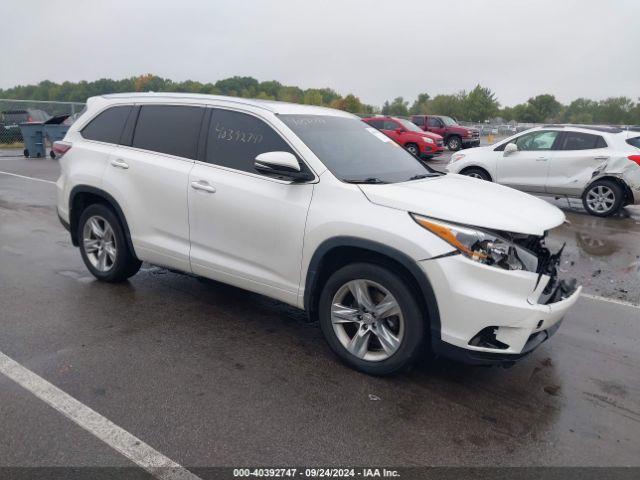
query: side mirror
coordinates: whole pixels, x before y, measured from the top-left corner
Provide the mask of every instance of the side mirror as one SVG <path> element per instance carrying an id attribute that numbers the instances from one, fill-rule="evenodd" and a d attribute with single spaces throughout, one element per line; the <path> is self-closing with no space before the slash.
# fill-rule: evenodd
<path id="1" fill-rule="evenodd" d="M 405 130 L 401 128 L 398 128 L 394 131 L 398 134 L 402 134 L 406 131 Z"/>
<path id="2" fill-rule="evenodd" d="M 280 151 L 264 152 L 255 157 L 254 166 L 259 172 L 272 175 L 286 177 L 294 181 L 306 181 L 315 178 L 310 173 L 302 172 L 297 158 L 289 152 Z"/>
<path id="3" fill-rule="evenodd" d="M 509 143 L 505 146 L 504 151 L 504 155 L 506 156 L 518 151 L 518 148 L 516 144 L 514 143 Z"/>

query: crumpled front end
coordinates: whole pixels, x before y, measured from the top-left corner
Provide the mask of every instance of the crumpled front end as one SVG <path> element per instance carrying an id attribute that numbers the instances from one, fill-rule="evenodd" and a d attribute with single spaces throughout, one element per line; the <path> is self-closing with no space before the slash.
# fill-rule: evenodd
<path id="1" fill-rule="evenodd" d="M 440 315 L 440 325 L 432 328 L 432 343 L 435 353 L 471 364 L 510 364 L 533 350 L 555 333 L 566 313 L 578 299 L 581 289 L 575 281 L 559 278 L 558 269 L 562 250 L 552 253 L 544 243 L 544 237 L 514 234 L 510 239 L 537 257 L 537 265 L 527 270 L 508 270 L 476 262 L 462 255 L 452 255 L 420 262 L 434 289 Z"/>

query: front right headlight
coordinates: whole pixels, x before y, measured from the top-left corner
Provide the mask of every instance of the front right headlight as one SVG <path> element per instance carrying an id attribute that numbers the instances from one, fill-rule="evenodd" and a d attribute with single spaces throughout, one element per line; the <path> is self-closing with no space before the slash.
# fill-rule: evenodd
<path id="1" fill-rule="evenodd" d="M 411 213 L 412 218 L 421 226 L 456 248 L 459 252 L 474 261 L 487 265 L 508 270 L 524 270 L 532 272 L 537 272 L 538 260 L 534 254 L 514 243 L 491 231 L 473 227 L 453 224 Z"/>

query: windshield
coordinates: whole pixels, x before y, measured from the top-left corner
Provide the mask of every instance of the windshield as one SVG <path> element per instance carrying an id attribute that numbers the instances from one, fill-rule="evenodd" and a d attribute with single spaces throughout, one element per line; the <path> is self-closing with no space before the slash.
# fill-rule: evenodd
<path id="1" fill-rule="evenodd" d="M 440 117 L 439 117 L 443 122 L 445 125 L 450 126 L 458 125 L 456 121 L 450 117 L 444 116 Z"/>
<path id="2" fill-rule="evenodd" d="M 403 119 L 397 119 L 397 120 L 406 130 L 411 131 L 417 132 L 424 133 L 423 130 L 413 123 L 407 120 Z"/>
<path id="3" fill-rule="evenodd" d="M 279 117 L 314 153 L 336 177 L 346 182 L 359 183 L 395 183 L 440 174 L 425 165 L 384 134 L 356 118 L 312 115 L 296 115 L 284 114 Z"/>

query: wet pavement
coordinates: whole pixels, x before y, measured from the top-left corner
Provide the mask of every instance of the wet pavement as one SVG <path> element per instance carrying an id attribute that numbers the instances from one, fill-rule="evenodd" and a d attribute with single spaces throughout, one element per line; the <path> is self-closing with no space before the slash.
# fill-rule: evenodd
<path id="1" fill-rule="evenodd" d="M 110 285 L 94 282 L 56 217 L 54 184 L 0 174 L 0 350 L 183 466 L 249 465 L 381 465 L 398 466 L 445 465 L 478 466 L 563 465 L 640 465 L 640 308 L 621 303 L 613 303 L 597 297 L 582 297 L 551 340 L 511 369 L 469 367 L 441 360 L 422 359 L 410 372 L 387 378 L 368 377 L 340 365 L 325 343 L 318 327 L 299 311 L 272 300 L 211 281 L 147 265 L 126 284 Z M 588 294 L 640 304 L 640 210 L 628 208 L 622 218 L 597 219 L 559 202 L 571 223 L 553 232 L 550 241 L 559 246 L 566 241 L 563 274 L 579 278 Z M 129 461 L 0 374 L 0 465 L 128 465 Z M 52 181 L 58 177 L 56 161 L 1 158 L 0 171 Z"/>

